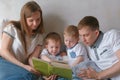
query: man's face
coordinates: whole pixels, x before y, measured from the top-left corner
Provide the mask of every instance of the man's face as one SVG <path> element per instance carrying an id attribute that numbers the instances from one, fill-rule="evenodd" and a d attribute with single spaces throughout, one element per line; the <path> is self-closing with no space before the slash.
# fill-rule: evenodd
<path id="1" fill-rule="evenodd" d="M 83 27 L 83 28 L 79 30 L 80 39 L 82 40 L 84 44 L 88 46 L 92 46 L 95 42 L 99 34 L 99 30 L 94 30 L 94 31 L 89 28 L 89 26 L 87 26 Z"/>

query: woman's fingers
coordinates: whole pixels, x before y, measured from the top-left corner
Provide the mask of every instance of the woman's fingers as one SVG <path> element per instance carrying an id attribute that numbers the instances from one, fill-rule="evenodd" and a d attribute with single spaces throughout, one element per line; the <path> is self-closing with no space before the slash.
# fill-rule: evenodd
<path id="1" fill-rule="evenodd" d="M 45 79 L 48 80 L 56 80 L 57 75 L 52 75 L 47 78 Z"/>

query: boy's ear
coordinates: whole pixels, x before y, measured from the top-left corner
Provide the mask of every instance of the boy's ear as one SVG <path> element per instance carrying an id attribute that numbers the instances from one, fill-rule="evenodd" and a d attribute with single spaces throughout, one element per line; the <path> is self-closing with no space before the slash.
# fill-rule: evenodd
<path id="1" fill-rule="evenodd" d="M 46 48 L 49 46 L 46 44 L 45 47 Z"/>
<path id="2" fill-rule="evenodd" d="M 78 38 L 78 42 L 80 39 L 81 38 Z"/>
<path id="3" fill-rule="evenodd" d="M 80 40 L 80 38 L 78 38 L 78 43 Z"/>
<path id="4" fill-rule="evenodd" d="M 95 32 L 97 36 L 99 35 L 99 31 L 97 29 Z"/>

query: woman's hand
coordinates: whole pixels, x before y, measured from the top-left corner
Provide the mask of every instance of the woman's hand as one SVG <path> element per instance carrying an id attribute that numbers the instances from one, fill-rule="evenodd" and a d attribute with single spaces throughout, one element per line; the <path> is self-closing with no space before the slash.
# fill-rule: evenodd
<path id="1" fill-rule="evenodd" d="M 81 70 L 81 73 L 78 74 L 78 76 L 84 79 L 86 78 L 89 79 L 98 79 L 98 75 L 100 74 L 93 69 L 89 67 L 88 69 Z"/>
<path id="2" fill-rule="evenodd" d="M 39 76 L 41 75 L 40 72 L 39 72 L 33 68 L 33 67 L 29 65 L 25 65 L 25 67 L 24 68 L 29 71 Z"/>
<path id="3" fill-rule="evenodd" d="M 58 75 L 52 75 L 50 76 L 45 78 L 45 80 L 56 80 L 57 76 Z"/>

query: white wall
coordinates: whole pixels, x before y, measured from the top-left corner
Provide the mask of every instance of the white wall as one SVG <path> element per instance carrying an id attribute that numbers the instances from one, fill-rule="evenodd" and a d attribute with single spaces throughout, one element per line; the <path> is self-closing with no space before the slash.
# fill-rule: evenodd
<path id="1" fill-rule="evenodd" d="M 120 26 L 119 28 L 120 22 L 120 0 L 34 0 L 37 1 L 39 3 L 43 11 L 44 27 L 45 25 L 46 32 L 55 31 L 60 33 L 61 35 L 65 26 L 71 25 L 69 24 L 77 25 L 81 18 L 85 17 L 83 16 L 91 15 L 97 17 L 99 21 L 101 29 L 102 30 L 105 32 L 106 31 L 113 28 L 116 29 L 120 30 Z M 3 19 L 12 19 L 17 20 L 19 19 L 19 15 L 21 7 L 22 7 L 24 3 L 31 0 L 0 0 L 0 21 L 1 23 Z"/>

